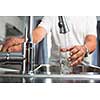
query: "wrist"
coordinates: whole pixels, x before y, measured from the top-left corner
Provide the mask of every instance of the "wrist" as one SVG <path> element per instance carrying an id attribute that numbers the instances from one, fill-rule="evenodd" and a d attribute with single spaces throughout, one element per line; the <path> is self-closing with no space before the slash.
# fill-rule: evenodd
<path id="1" fill-rule="evenodd" d="M 89 49 L 85 43 L 84 47 L 85 51 L 85 57 L 88 57 L 90 53 Z"/>

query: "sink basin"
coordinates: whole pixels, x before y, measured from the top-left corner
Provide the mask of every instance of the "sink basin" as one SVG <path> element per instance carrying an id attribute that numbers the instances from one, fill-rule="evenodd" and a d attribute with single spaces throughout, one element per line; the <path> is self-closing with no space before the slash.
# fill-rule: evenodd
<path id="1" fill-rule="evenodd" d="M 93 74 L 94 73 L 90 74 L 70 74 L 68 75 L 54 74 L 49 75 L 45 74 L 37 74 L 39 75 L 35 74 L 31 75 L 26 74 L 24 75 L 16 73 L 10 73 L 12 72 L 8 73 L 0 74 L 0 82 L 3 83 L 100 83 L 100 74 L 95 74 L 97 73 Z"/>
<path id="2" fill-rule="evenodd" d="M 57 66 L 53 66 L 49 68 L 51 69 L 48 71 L 50 71 L 49 75 L 47 72 L 46 74 L 46 70 L 45 68 L 47 67 L 40 67 L 42 68 L 38 70 L 37 73 L 31 74 L 32 75 L 28 74 L 20 74 L 20 71 L 16 69 L 4 69 L 0 68 L 3 70 L 0 70 L 0 83 L 100 83 L 100 70 L 99 70 L 92 68 L 89 69 L 89 68 L 83 70 L 88 72 L 82 72 L 83 68 L 82 70 L 82 67 L 79 67 L 75 69 L 73 69 L 73 73 L 69 74 L 60 74 L 60 68 Z M 76 70 L 78 71 L 75 71 Z"/>

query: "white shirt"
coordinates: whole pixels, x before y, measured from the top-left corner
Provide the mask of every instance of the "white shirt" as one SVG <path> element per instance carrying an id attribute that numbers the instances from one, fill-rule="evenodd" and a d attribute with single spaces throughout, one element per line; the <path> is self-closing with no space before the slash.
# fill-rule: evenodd
<path id="1" fill-rule="evenodd" d="M 68 33 L 64 34 L 60 34 L 59 29 L 58 22 L 59 24 L 58 16 L 45 16 L 42 20 L 40 24 L 38 25 L 46 29 L 47 33 L 49 34 L 51 33 L 52 46 L 51 51 L 50 64 L 56 64 L 56 66 L 59 61 L 60 57 L 60 53 L 59 54 L 60 47 L 70 47 L 76 45 L 82 45 L 84 44 L 84 40 L 86 36 L 87 35 L 91 34 L 96 36 L 96 22 L 97 24 L 96 17 L 94 16 L 89 17 L 91 16 L 64 16 L 66 17 L 66 21 L 69 29 L 70 31 Z M 91 60 L 91 56 L 90 56 L 86 58 L 86 61 L 90 62 Z M 61 55 L 64 56 L 62 53 Z"/>

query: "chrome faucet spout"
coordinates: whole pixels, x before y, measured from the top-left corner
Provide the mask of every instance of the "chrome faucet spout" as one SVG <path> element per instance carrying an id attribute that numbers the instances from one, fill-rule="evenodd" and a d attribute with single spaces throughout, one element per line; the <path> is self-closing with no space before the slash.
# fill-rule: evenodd
<path id="1" fill-rule="evenodd" d="M 23 55 L 25 58 L 24 62 L 23 60 L 22 71 L 21 70 L 22 74 L 30 74 L 28 73 L 32 72 L 33 68 L 32 64 L 33 60 L 33 41 L 32 37 L 33 23 L 33 16 L 29 16 L 28 19 L 28 23 L 26 23 L 25 34 L 25 41 L 23 47 Z"/>
<path id="2" fill-rule="evenodd" d="M 86 67 L 88 67 L 100 69 L 100 67 L 95 65 L 89 64 L 89 63 L 85 61 L 84 60 L 81 64 L 85 66 Z"/>

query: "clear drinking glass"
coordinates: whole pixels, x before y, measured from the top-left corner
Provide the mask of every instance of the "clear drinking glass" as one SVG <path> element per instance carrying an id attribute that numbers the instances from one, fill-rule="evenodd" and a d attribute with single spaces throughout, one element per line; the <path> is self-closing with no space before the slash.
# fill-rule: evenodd
<path id="1" fill-rule="evenodd" d="M 70 56 L 70 52 L 69 51 L 65 52 L 63 52 L 60 50 L 59 49 L 60 57 L 60 66 L 61 70 L 60 71 L 61 74 L 70 74 L 72 71 L 72 67 L 69 66 L 70 62 L 67 60 Z M 60 49 L 63 48 L 68 48 L 69 47 L 67 43 L 68 43 L 68 39 L 67 41 L 66 36 L 68 35 L 62 34 L 61 35 L 62 38 L 60 44 Z"/>

